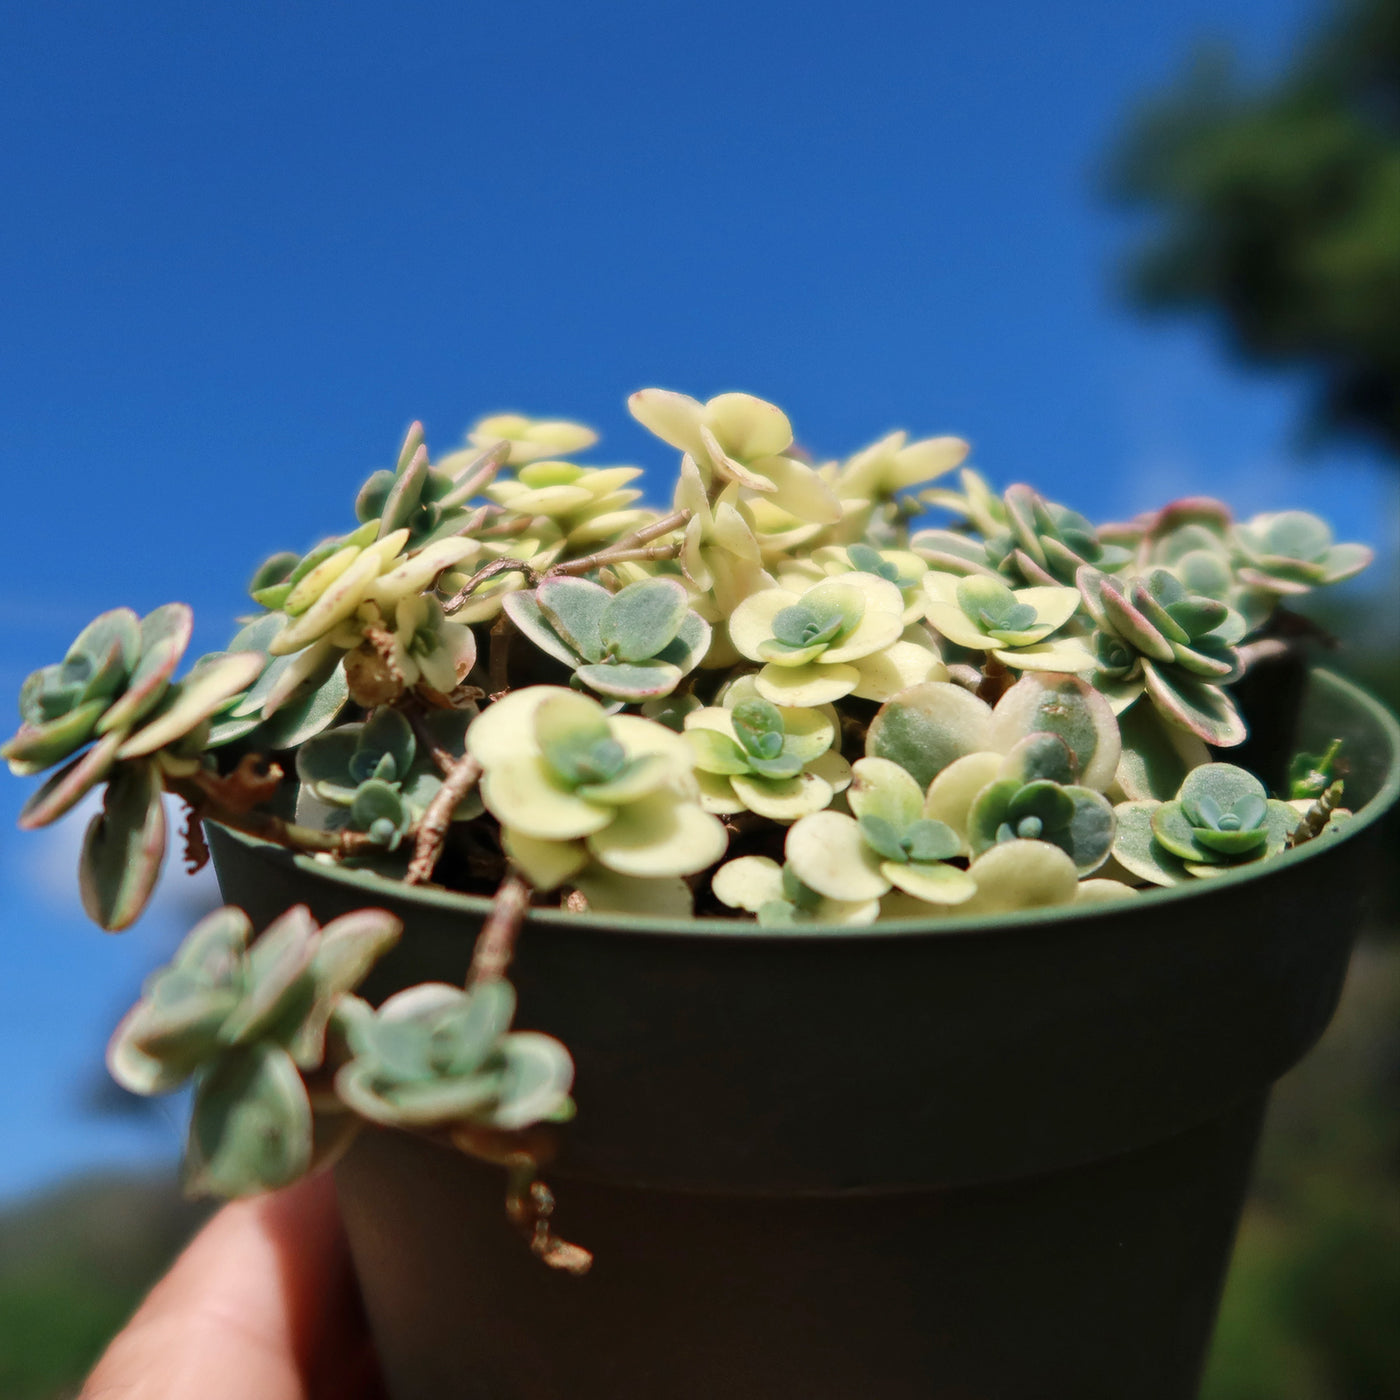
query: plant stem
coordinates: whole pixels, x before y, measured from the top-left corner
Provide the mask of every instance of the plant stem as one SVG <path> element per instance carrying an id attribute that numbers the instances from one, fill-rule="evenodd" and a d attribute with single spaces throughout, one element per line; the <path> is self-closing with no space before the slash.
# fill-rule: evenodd
<path id="1" fill-rule="evenodd" d="M 488 668 L 488 681 L 492 700 L 509 691 L 509 677 L 508 673 L 510 644 L 514 629 L 510 616 L 503 611 L 493 623 L 490 633 Z"/>
<path id="2" fill-rule="evenodd" d="M 501 558 L 492 561 L 475 572 L 455 595 L 442 605 L 444 613 L 450 615 L 463 607 L 468 599 L 481 585 L 507 573 L 517 572 L 524 575 L 528 586 L 534 587 L 538 580 L 537 572 L 528 564 L 511 558 Z"/>
<path id="3" fill-rule="evenodd" d="M 199 774 L 191 779 L 166 779 L 166 788 L 187 802 L 199 817 L 295 851 L 314 853 L 324 852 L 343 857 L 363 854 L 381 848 L 365 833 L 347 830 L 325 831 L 295 824 L 268 812 L 255 810 L 237 811 L 222 804 L 209 793 L 200 781 L 205 775 Z"/>
<path id="4" fill-rule="evenodd" d="M 417 829 L 414 853 L 404 879 L 407 884 L 421 884 L 430 879 L 441 854 L 454 811 L 459 803 L 474 787 L 482 772 L 481 765 L 469 754 L 456 761 L 445 777 L 441 787 L 431 800 Z"/>
<path id="5" fill-rule="evenodd" d="M 681 547 L 677 544 L 660 546 L 655 550 L 644 549 L 653 541 L 684 527 L 691 517 L 691 511 L 682 509 L 674 512 L 624 537 L 615 543 L 596 553 L 557 565 L 549 571 L 551 576 L 573 576 L 583 574 L 611 563 L 675 557 Z"/>
<path id="6" fill-rule="evenodd" d="M 515 943 L 530 903 L 531 887 L 517 871 L 509 870 L 494 896 L 492 909 L 478 936 L 466 981 L 468 986 L 503 978 L 513 957 Z"/>
<path id="7" fill-rule="evenodd" d="M 1007 667 L 992 654 L 988 653 L 982 671 L 982 680 L 975 693 L 980 699 L 993 706 L 1010 686 L 1010 673 Z"/>

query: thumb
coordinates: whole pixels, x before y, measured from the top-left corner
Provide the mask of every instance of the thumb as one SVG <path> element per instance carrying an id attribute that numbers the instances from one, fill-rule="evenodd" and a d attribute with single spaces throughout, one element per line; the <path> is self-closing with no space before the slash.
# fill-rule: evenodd
<path id="1" fill-rule="evenodd" d="M 378 1394 L 372 1355 L 359 1312 L 331 1176 L 322 1172 L 283 1191 L 226 1205 L 199 1233 L 111 1345 L 82 1391 L 80 1400 L 313 1400 L 323 1394 L 346 1400 Z M 337 1373 L 333 1390 L 324 1377 L 329 1365 Z"/>

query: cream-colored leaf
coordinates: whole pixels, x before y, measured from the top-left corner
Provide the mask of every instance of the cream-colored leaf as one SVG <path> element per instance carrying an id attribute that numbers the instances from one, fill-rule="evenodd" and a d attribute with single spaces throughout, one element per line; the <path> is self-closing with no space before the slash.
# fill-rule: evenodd
<path id="1" fill-rule="evenodd" d="M 733 815 L 745 810 L 745 805 L 735 793 L 729 777 L 696 769 L 695 776 L 702 810 L 721 816 Z"/>
<path id="2" fill-rule="evenodd" d="M 751 470 L 760 474 L 773 484 L 773 492 L 766 499 L 796 520 L 821 525 L 830 525 L 840 521 L 842 514 L 840 503 L 834 491 L 808 466 L 790 457 L 774 455 L 753 462 Z"/>
<path id="3" fill-rule="evenodd" d="M 534 737 L 534 712 L 545 700 L 558 695 L 572 696 L 576 693 L 562 687 L 546 686 L 533 686 L 512 692 L 487 706 L 471 723 L 466 736 L 467 751 L 486 767 L 518 754 L 539 754 Z"/>
<path id="4" fill-rule="evenodd" d="M 900 639 L 871 655 L 860 658 L 854 662 L 860 678 L 852 693 L 857 697 L 882 703 L 907 687 L 925 681 L 946 681 L 948 677 L 946 665 L 928 646 Z"/>
<path id="5" fill-rule="evenodd" d="M 1103 878 L 1092 878 L 1080 881 L 1075 902 L 1081 904 L 1092 904 L 1112 902 L 1122 899 L 1134 897 L 1137 893 L 1136 889 L 1118 880 Z"/>
<path id="6" fill-rule="evenodd" d="M 964 905 L 977 893 L 977 884 L 969 873 L 950 865 L 943 864 L 917 865 L 886 861 L 881 866 L 882 872 L 894 886 L 929 904 L 944 905 Z"/>
<path id="7" fill-rule="evenodd" d="M 823 779 L 832 789 L 834 793 L 844 792 L 850 785 L 853 777 L 851 764 L 836 750 L 828 750 L 807 763 L 807 771 Z"/>
<path id="8" fill-rule="evenodd" d="M 252 685 L 264 669 L 265 659 L 261 652 L 239 652 L 226 654 L 186 678 L 169 708 L 158 712 L 117 750 L 117 759 L 126 760 L 147 755 L 183 737 L 218 710 L 227 700 Z"/>
<path id="9" fill-rule="evenodd" d="M 811 889 L 829 898 L 845 901 L 861 901 L 877 899 L 889 889 L 890 883 L 881 871 L 879 857 L 865 844 L 855 819 L 842 813 L 823 811 L 802 818 L 789 830 L 785 843 L 786 858 L 794 873 Z"/>
<path id="10" fill-rule="evenodd" d="M 781 867 L 769 857 L 752 855 L 728 861 L 717 870 L 712 880 L 712 891 L 717 899 L 729 907 L 756 913 L 766 903 L 783 900 L 785 896 Z"/>
<path id="11" fill-rule="evenodd" d="M 1018 839 L 996 844 L 971 865 L 970 873 L 977 886 L 976 894 L 962 906 L 961 912 L 971 915 L 991 914 L 1071 903 L 1077 898 L 1078 880 L 1074 862 L 1065 852 L 1047 842 Z"/>
<path id="12" fill-rule="evenodd" d="M 539 756 L 526 751 L 499 759 L 487 766 L 480 782 L 481 797 L 485 805 L 502 824 L 512 827 L 525 835 L 544 840 L 570 840 L 597 832 L 613 820 L 613 809 L 588 802 L 561 786 Z"/>
<path id="13" fill-rule="evenodd" d="M 727 845 L 727 832 L 716 817 L 703 811 L 697 803 L 663 790 L 617 810 L 615 819 L 605 828 L 589 835 L 588 846 L 596 861 L 617 873 L 650 877 L 693 874 L 720 860 Z"/>
<path id="14" fill-rule="evenodd" d="M 879 817 L 893 824 L 898 832 L 922 817 L 924 793 L 912 776 L 900 765 L 884 758 L 868 757 L 858 760 L 852 767 L 853 780 L 846 795 L 846 801 L 857 817 L 868 816 Z"/>
<path id="15" fill-rule="evenodd" d="M 1080 605 L 1081 597 L 1076 588 L 1048 586 L 1037 586 L 1013 590 L 1017 602 L 1031 606 L 1035 609 L 1038 624 L 1048 626 L 1052 630 L 1059 628 L 1072 617 Z"/>
<path id="16" fill-rule="evenodd" d="M 924 605 L 924 617 L 939 633 L 950 641 L 973 650 L 989 650 L 997 645 L 996 641 L 981 630 L 976 624 L 969 620 L 959 607 L 930 598 Z"/>
<path id="17" fill-rule="evenodd" d="M 543 891 L 553 890 L 572 877 L 588 863 L 588 851 L 581 841 L 553 841 L 537 839 L 509 827 L 502 827 L 502 843 L 506 853 L 536 889 Z"/>
<path id="18" fill-rule="evenodd" d="M 693 896 L 685 881 L 677 877 L 645 878 L 618 874 L 592 863 L 573 882 L 585 898 L 590 912 L 627 914 L 656 919 L 687 919 L 693 915 Z"/>
<path id="19" fill-rule="evenodd" d="M 851 665 L 830 665 L 819 662 L 800 667 L 765 666 L 756 676 L 757 691 L 762 697 L 781 707 L 809 707 L 831 703 L 851 693 L 859 681 L 860 672 Z"/>
<path id="20" fill-rule="evenodd" d="M 632 394 L 628 401 L 628 408 L 634 418 L 655 435 L 672 446 L 697 458 L 705 455 L 699 432 L 704 408 L 698 401 L 685 394 L 659 389 L 645 389 Z"/>
<path id="21" fill-rule="evenodd" d="M 763 661 L 761 645 L 773 637 L 772 624 L 774 617 L 781 611 L 800 602 L 799 595 L 780 589 L 772 588 L 756 593 L 744 599 L 728 618 L 729 638 L 741 654 L 755 661 Z"/>
<path id="22" fill-rule="evenodd" d="M 704 419 L 727 455 L 746 462 L 784 452 L 794 440 L 791 425 L 786 415 L 774 404 L 745 393 L 732 392 L 718 395 L 706 402 L 703 412 Z"/>
<path id="23" fill-rule="evenodd" d="M 792 778 L 781 780 L 735 774 L 728 779 L 734 791 L 749 810 L 779 823 L 788 823 L 827 807 L 834 794 L 832 787 L 809 769 Z"/>
<path id="24" fill-rule="evenodd" d="M 1075 673 L 1093 669 L 1097 663 L 1093 655 L 1077 639 L 1054 639 L 1019 648 L 997 648 L 991 653 L 1006 665 L 1018 670 Z"/>
<path id="25" fill-rule="evenodd" d="M 347 569 L 331 582 L 314 602 L 272 639 L 268 649 L 272 655 L 289 655 L 316 640 L 338 623 L 351 616 L 366 596 L 369 589 L 379 575 L 381 560 L 371 549 L 365 549 Z"/>
<path id="26" fill-rule="evenodd" d="M 953 829 L 963 843 L 963 854 L 969 854 L 968 821 L 971 805 L 981 790 L 999 778 L 1004 756 L 993 752 L 976 752 L 956 759 L 936 775 L 929 787 L 924 804 L 924 816 L 941 821 Z"/>

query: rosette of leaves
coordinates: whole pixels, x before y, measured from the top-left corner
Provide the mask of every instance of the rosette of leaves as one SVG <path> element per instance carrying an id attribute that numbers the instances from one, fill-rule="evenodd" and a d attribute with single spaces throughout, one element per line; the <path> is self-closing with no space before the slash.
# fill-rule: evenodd
<path id="1" fill-rule="evenodd" d="M 845 790 L 851 779 L 850 765 L 834 748 L 840 733 L 839 719 L 830 707 L 811 709 L 779 707 L 757 695 L 752 677 L 742 677 L 729 689 L 723 705 L 698 708 L 684 717 L 685 735 L 693 750 L 702 808 L 718 815 L 733 815 L 746 809 L 784 824 L 827 807 L 836 793 Z"/>
<path id="2" fill-rule="evenodd" d="M 585 467 L 566 461 L 542 460 L 519 467 L 513 480 L 497 480 L 484 491 L 489 500 L 520 516 L 546 518 L 555 537 L 571 552 L 594 548 L 628 533 L 646 522 L 652 512 L 634 506 L 642 492 L 625 487 L 642 473 L 640 467 Z"/>
<path id="3" fill-rule="evenodd" d="M 1153 568 L 1146 575 L 1123 582 L 1087 568 L 1080 574 L 1080 592 L 1097 628 L 1091 640 L 1097 664 L 1093 680 L 1120 713 L 1145 693 L 1164 719 L 1215 746 L 1224 748 L 1244 742 L 1245 724 L 1222 687 L 1238 678 L 1244 670 L 1234 645 L 1245 635 L 1244 618 L 1218 599 L 1190 594 L 1179 578 L 1166 568 Z"/>
<path id="4" fill-rule="evenodd" d="M 927 484 L 958 468 L 967 457 L 971 447 L 965 440 L 949 435 L 909 442 L 907 432 L 897 430 L 851 456 L 836 473 L 835 487 L 839 497 L 880 503 L 892 500 L 899 492 Z"/>
<path id="5" fill-rule="evenodd" d="M 489 446 L 472 454 L 454 454 L 448 463 L 432 467 L 421 424 L 416 422 L 409 428 L 394 469 L 375 471 L 362 485 L 355 502 L 356 517 L 363 525 L 376 524 L 376 537 L 381 539 L 402 528 L 408 531 L 407 543 L 410 549 L 455 535 L 481 521 L 484 513 L 470 504 L 506 457 L 506 449 Z"/>
<path id="6" fill-rule="evenodd" d="M 1113 781 L 1121 756 L 1119 726 L 1107 701 L 1084 680 L 1069 674 L 1029 672 L 1003 694 L 994 709 L 958 684 L 931 682 L 910 687 L 891 698 L 875 715 L 866 731 L 865 755 L 887 759 L 904 768 L 928 795 L 926 813 L 956 828 L 976 792 L 1000 775 L 1001 760 L 1031 735 L 1053 734 L 1064 742 L 1074 759 L 1076 783 L 1104 792 Z"/>
<path id="7" fill-rule="evenodd" d="M 634 417 L 659 438 L 689 455 L 696 463 L 707 486 L 717 477 L 763 496 L 798 520 L 830 525 L 842 519 L 841 505 L 831 487 L 812 467 L 788 454 L 794 440 L 791 425 L 785 414 L 773 404 L 743 393 L 724 393 L 703 404 L 685 394 L 649 388 L 633 394 L 627 404 Z"/>
<path id="8" fill-rule="evenodd" d="M 1262 783 L 1249 772 L 1230 764 L 1208 763 L 1190 771 L 1175 799 L 1167 802 L 1131 801 L 1116 807 L 1117 833 L 1113 848 L 1114 859 L 1129 872 L 1154 885 L 1173 885 L 1195 878 L 1210 877 L 1281 852 L 1299 823 L 1299 814 L 1286 802 L 1271 798 Z"/>
<path id="9" fill-rule="evenodd" d="M 902 642 L 904 601 L 897 585 L 869 573 L 852 573 L 813 584 L 799 593 L 782 587 L 765 589 L 744 599 L 729 618 L 729 637 L 740 655 L 764 663 L 755 680 L 758 693 L 775 704 L 801 708 L 829 703 L 848 695 L 880 701 L 904 686 L 946 672 L 933 649 Z"/>
<path id="10" fill-rule="evenodd" d="M 1021 840 L 1042 841 L 1057 847 L 1070 857 L 1079 876 L 1087 875 L 1103 864 L 1112 848 L 1115 825 L 1113 807 L 1099 791 L 1076 783 L 1078 764 L 1075 755 L 1058 735 L 1038 733 L 1021 740 L 1002 761 L 997 778 L 974 795 L 966 815 L 966 831 L 974 859 L 999 843 Z"/>
<path id="11" fill-rule="evenodd" d="M 565 1047 L 551 1036 L 510 1030 L 517 1000 L 510 984 L 500 979 L 481 982 L 466 990 L 441 983 L 423 983 L 389 997 L 376 1012 L 357 999 L 346 1016 L 346 1040 L 353 1058 L 336 1073 L 335 1086 L 339 1099 L 361 1116 L 385 1126 L 424 1129 L 466 1124 L 507 1131 L 519 1130 L 544 1121 L 566 1121 L 572 1114 L 573 1064 Z"/>
<path id="12" fill-rule="evenodd" d="M 166 1094 L 193 1079 L 195 1095 L 185 1163 L 185 1185 L 191 1193 L 238 1197 L 280 1187 L 302 1176 L 344 1140 L 345 1115 L 317 1114 L 302 1074 L 320 1068 L 326 1058 L 327 1032 L 347 997 L 400 935 L 401 923 L 387 911 L 362 909 L 319 928 L 303 905 L 278 917 L 251 945 L 252 924 L 239 908 L 225 906 L 199 921 L 169 964 L 149 978 L 141 1000 L 119 1025 L 108 1048 L 108 1068 L 118 1083 L 135 1094 Z"/>
<path id="13" fill-rule="evenodd" d="M 21 691 L 21 729 L 0 750 L 18 775 L 33 775 L 69 759 L 30 796 L 18 817 L 21 829 L 41 828 L 66 814 L 97 785 L 106 783 L 102 810 L 89 821 L 79 863 L 79 886 L 85 910 L 101 927 L 114 932 L 128 927 L 142 912 L 158 879 L 165 853 L 167 826 L 162 797 L 165 775 L 185 776 L 197 770 L 211 738 L 212 718 L 253 682 L 265 661 L 260 652 L 244 651 L 201 658 L 180 682 L 172 679 L 189 639 L 192 617 L 185 604 L 169 604 L 140 619 L 127 608 L 104 613 L 80 633 L 61 662 L 30 675 Z"/>
<path id="14" fill-rule="evenodd" d="M 610 715 L 593 699 L 562 687 L 537 686 L 515 691 L 489 706 L 472 722 L 466 737 L 467 749 L 482 766 L 481 795 L 487 809 L 501 822 L 504 849 L 537 889 L 551 890 L 585 870 L 590 860 L 619 875 L 659 879 L 698 872 L 722 857 L 728 839 L 720 820 L 701 809 L 692 770 L 692 750 L 683 736 L 640 716 Z"/>
<path id="15" fill-rule="evenodd" d="M 959 905 L 974 895 L 976 885 L 966 872 L 948 863 L 962 851 L 958 835 L 943 822 L 925 815 L 923 790 L 902 766 L 881 758 L 864 758 L 853 764 L 853 781 L 845 796 L 852 815 L 829 810 L 803 817 L 789 829 L 785 844 L 786 862 L 798 880 L 824 897 L 852 904 L 878 899 L 894 887 L 930 905 Z"/>
<path id="16" fill-rule="evenodd" d="M 1333 786 L 1344 767 L 1341 760 L 1342 739 L 1334 739 L 1321 754 L 1314 754 L 1302 751 L 1294 755 L 1288 770 L 1288 798 L 1293 801 L 1312 801 L 1321 797 Z"/>
<path id="17" fill-rule="evenodd" d="M 1340 582 L 1361 572 L 1375 556 L 1370 548 L 1356 543 L 1335 543 L 1329 525 L 1321 518 L 1300 510 L 1257 515 L 1235 527 L 1232 538 L 1240 581 L 1278 595 L 1304 594 L 1315 587 Z"/>
<path id="18" fill-rule="evenodd" d="M 712 504 L 695 460 L 688 455 L 683 457 L 674 499 L 675 509 L 690 512 L 683 536 L 680 558 L 682 570 L 696 592 L 702 595 L 701 606 L 709 605 L 711 623 L 726 619 L 747 595 L 775 585 L 774 581 L 764 569 L 760 547 L 749 520 L 727 487 Z M 730 664 L 734 658 L 732 653 L 723 664 Z"/>
<path id="19" fill-rule="evenodd" d="M 898 587 L 905 602 L 904 619 L 906 623 L 915 622 L 923 616 L 924 598 L 921 585 L 929 570 L 928 563 L 912 551 L 892 548 L 878 549 L 861 541 L 845 546 L 822 546 L 812 551 L 811 564 L 818 577 L 825 575 L 838 578 L 852 572 L 866 573 L 885 579 Z"/>
<path id="20" fill-rule="evenodd" d="M 378 845 L 395 852 L 441 788 L 442 775 L 430 758 L 420 752 L 414 730 L 401 713 L 388 707 L 377 710 L 366 722 L 335 727 L 308 740 L 297 752 L 297 774 L 301 784 L 297 810 L 298 821 L 328 829 L 344 827 L 365 833 Z M 440 709 L 424 715 L 424 723 L 441 746 L 453 753 L 460 752 L 472 713 Z M 453 821 L 467 820 L 483 811 L 480 799 L 474 791 L 461 800 L 453 814 Z"/>
<path id="21" fill-rule="evenodd" d="M 612 593 L 600 585 L 584 579 L 564 576 L 544 580 L 534 592 L 514 592 L 505 599 L 505 610 L 518 629 L 538 647 L 570 668 L 579 683 L 609 698 L 638 702 L 668 695 L 705 655 L 711 636 L 709 625 L 690 609 L 688 592 L 678 579 L 662 577 L 640 580 Z"/>
<path id="22" fill-rule="evenodd" d="M 1053 585 L 1011 589 L 998 579 L 975 575 L 964 577 L 933 571 L 924 576 L 924 616 L 940 634 L 960 646 L 989 653 L 1003 664 L 1021 670 L 1072 672 L 1091 669 L 1095 660 L 1077 638 L 1063 636 L 1049 640 L 1071 620 L 1081 603 L 1078 591 Z"/>
<path id="23" fill-rule="evenodd" d="M 192 752 L 199 751 L 200 730 L 208 718 L 251 683 L 264 659 L 251 651 L 201 659 L 182 683 L 172 680 L 193 630 L 191 609 L 172 602 L 139 619 L 130 609 L 118 608 L 102 614 L 80 632 L 61 662 L 36 670 L 24 681 L 20 694 L 21 727 L 0 749 L 17 776 L 35 775 L 92 745 L 80 771 L 73 768 L 37 796 L 20 820 L 23 827 L 43 825 L 64 813 L 119 760 L 150 756 L 194 737 Z"/>
<path id="24" fill-rule="evenodd" d="M 521 466 L 543 459 L 584 451 L 598 441 L 597 433 L 584 425 L 564 420 L 537 420 L 514 412 L 489 416 L 478 421 L 467 433 L 467 440 L 479 450 L 490 450 L 504 441 L 508 447 L 507 463 L 512 466 Z"/>
<path id="25" fill-rule="evenodd" d="M 711 888 L 715 898 L 727 906 L 753 913 L 760 927 L 782 929 L 820 924 L 835 925 L 867 925 L 875 922 L 880 913 L 880 901 L 876 898 L 853 901 L 830 900 L 804 884 L 789 866 L 781 866 L 768 856 L 749 855 L 726 862 L 714 875 Z"/>
<path id="26" fill-rule="evenodd" d="M 987 533 L 987 555 L 1003 575 L 1014 582 L 1033 586 L 1074 585 L 1079 569 L 1087 565 L 1110 573 L 1131 563 L 1132 552 L 1120 545 L 1100 541 L 1093 525 L 1081 514 L 1047 500 L 1025 484 L 1009 486 L 1002 498 L 1005 530 Z"/>

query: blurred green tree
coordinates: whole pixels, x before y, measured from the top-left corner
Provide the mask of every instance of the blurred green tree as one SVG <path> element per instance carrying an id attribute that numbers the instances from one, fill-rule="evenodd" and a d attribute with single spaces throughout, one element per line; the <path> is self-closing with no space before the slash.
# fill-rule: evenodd
<path id="1" fill-rule="evenodd" d="M 1151 229 L 1129 259 L 1128 284 L 1132 299 L 1147 310 L 1216 312 L 1238 353 L 1256 363 L 1303 370 L 1316 386 L 1308 424 L 1311 436 L 1366 437 L 1400 463 L 1400 69 L 1400 5 L 1394 0 L 1342 0 L 1281 75 L 1262 88 L 1243 84 L 1226 49 L 1202 50 L 1176 88 L 1142 106 L 1111 164 L 1111 189 L 1118 198 L 1151 214 Z"/>

